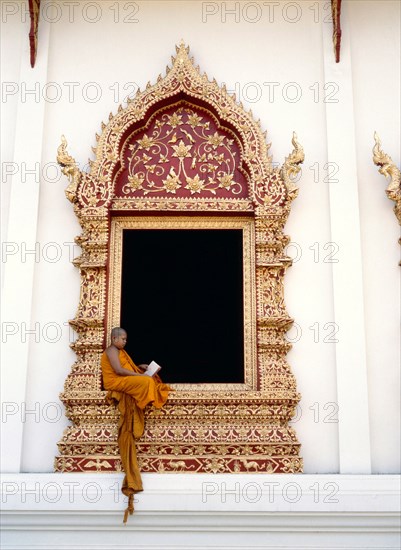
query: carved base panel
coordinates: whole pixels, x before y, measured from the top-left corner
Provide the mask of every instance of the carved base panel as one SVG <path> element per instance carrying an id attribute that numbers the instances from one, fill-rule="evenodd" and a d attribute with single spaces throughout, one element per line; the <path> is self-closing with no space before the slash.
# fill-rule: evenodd
<path id="1" fill-rule="evenodd" d="M 195 456 L 177 455 L 169 456 L 163 455 L 147 456 L 142 458 L 138 455 L 139 466 L 141 471 L 147 473 L 170 473 L 174 472 L 189 473 L 302 473 L 303 467 L 302 459 L 297 456 L 273 456 L 265 457 L 257 454 L 241 455 L 201 456 L 198 452 Z M 122 472 L 122 464 L 119 456 L 115 457 L 95 455 L 96 456 L 87 456 L 57 457 L 55 464 L 55 472 Z"/>
<path id="2" fill-rule="evenodd" d="M 303 464 L 299 456 L 300 445 L 297 443 L 294 432 L 290 429 L 267 426 L 265 434 L 270 434 L 278 443 L 262 441 L 259 435 L 250 433 L 241 439 L 234 435 L 232 442 L 224 438 L 220 441 L 202 444 L 195 444 L 149 440 L 149 434 L 145 434 L 136 444 L 139 465 L 142 472 L 170 472 L 223 473 L 234 472 L 301 473 Z M 59 444 L 60 455 L 55 460 L 55 471 L 82 472 L 122 472 L 122 466 L 119 454 L 115 430 L 110 425 L 110 429 L 101 430 L 101 435 L 89 434 L 85 429 L 80 432 L 73 428 L 71 434 L 72 438 Z"/>

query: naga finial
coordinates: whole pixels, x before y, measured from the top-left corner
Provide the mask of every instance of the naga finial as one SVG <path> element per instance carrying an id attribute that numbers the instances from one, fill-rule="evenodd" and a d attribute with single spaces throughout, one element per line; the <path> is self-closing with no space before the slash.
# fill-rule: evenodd
<path id="1" fill-rule="evenodd" d="M 401 173 L 400 171 L 393 161 L 390 156 L 383 152 L 381 148 L 381 142 L 378 136 L 377 132 L 374 133 L 375 144 L 373 148 L 373 162 L 379 167 L 379 172 L 386 177 L 392 178 L 391 179 L 386 191 L 388 198 L 395 202 L 394 211 L 400 225 L 401 225 Z"/>
<path id="2" fill-rule="evenodd" d="M 376 131 L 374 134 L 375 144 L 373 148 L 373 162 L 379 167 L 379 172 L 386 177 L 391 177 L 390 182 L 386 190 L 387 197 L 395 202 L 394 211 L 400 225 L 401 225 L 401 173 L 399 168 L 394 163 L 389 155 L 385 154 L 381 148 L 381 143 Z M 399 239 L 399 243 L 401 244 L 401 239 Z"/>
<path id="3" fill-rule="evenodd" d="M 293 180 L 295 176 L 299 173 L 301 169 L 299 165 L 303 163 L 304 159 L 304 151 L 302 147 L 297 140 L 297 135 L 293 131 L 292 144 L 294 148 L 288 157 L 286 157 L 283 165 L 281 169 L 281 174 L 286 187 L 289 199 L 291 200 L 295 199 L 298 193 L 298 187 L 294 184 Z"/>
<path id="4" fill-rule="evenodd" d="M 70 156 L 67 150 L 67 140 L 63 134 L 61 137 L 61 143 L 57 151 L 57 163 L 61 166 L 63 174 L 67 176 L 69 184 L 65 191 L 66 196 L 72 203 L 76 201 L 76 191 L 81 177 L 81 173 L 74 158 Z"/>
<path id="5" fill-rule="evenodd" d="M 383 152 L 381 148 L 381 141 L 376 131 L 374 134 L 375 144 L 373 148 L 373 160 L 376 165 L 380 167 L 378 172 L 386 177 L 390 177 L 391 179 L 386 191 L 390 199 L 395 200 L 397 199 L 392 196 L 401 195 L 401 172 L 395 164 L 390 156 Z"/>

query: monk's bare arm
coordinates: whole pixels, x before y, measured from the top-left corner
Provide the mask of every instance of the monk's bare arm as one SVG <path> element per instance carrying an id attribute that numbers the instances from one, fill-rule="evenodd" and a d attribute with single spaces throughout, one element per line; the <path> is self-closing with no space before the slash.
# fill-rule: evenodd
<path id="1" fill-rule="evenodd" d="M 117 349 L 112 347 L 106 349 L 106 353 L 112 367 L 116 374 L 122 376 L 142 376 L 141 374 L 133 372 L 132 370 L 126 369 L 122 367 L 119 358 L 119 353 Z"/>

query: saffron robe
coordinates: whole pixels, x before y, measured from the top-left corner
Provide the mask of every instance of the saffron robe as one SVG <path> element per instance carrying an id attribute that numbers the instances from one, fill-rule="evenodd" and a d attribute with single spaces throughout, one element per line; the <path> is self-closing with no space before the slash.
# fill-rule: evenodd
<path id="1" fill-rule="evenodd" d="M 171 388 L 162 382 L 158 376 L 150 377 L 145 375 L 141 376 L 125 376 L 117 375 L 111 365 L 105 351 L 101 358 L 101 364 L 104 388 L 109 391 L 105 399 L 109 402 L 117 401 L 120 414 L 118 428 L 118 445 L 125 476 L 122 487 L 122 493 L 128 497 L 128 506 L 124 515 L 124 524 L 127 520 L 128 514 L 132 514 L 134 510 L 133 501 L 133 495 L 143 490 L 142 482 L 136 454 L 135 439 L 142 436 L 144 428 L 144 416 L 143 409 L 148 403 L 152 403 L 156 408 L 161 408 L 166 401 Z M 119 359 L 122 367 L 143 374 L 124 350 L 119 350 Z"/>
<path id="2" fill-rule="evenodd" d="M 104 389 L 121 392 L 131 395 L 140 409 L 144 409 L 147 404 L 151 403 L 157 408 L 161 408 L 167 400 L 169 392 L 171 388 L 162 382 L 160 378 L 156 375 L 152 377 L 144 375 L 142 376 L 123 376 L 116 374 L 109 361 L 105 351 L 101 358 L 101 364 Z M 125 350 L 119 350 L 119 359 L 122 367 L 128 370 L 131 370 L 139 374 L 144 374 L 135 364 Z"/>

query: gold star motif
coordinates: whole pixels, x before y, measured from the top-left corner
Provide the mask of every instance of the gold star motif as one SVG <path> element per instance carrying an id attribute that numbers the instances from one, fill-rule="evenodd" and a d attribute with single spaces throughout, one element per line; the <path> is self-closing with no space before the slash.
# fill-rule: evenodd
<path id="1" fill-rule="evenodd" d="M 188 124 L 189 124 L 193 127 L 195 127 L 199 125 L 202 119 L 202 117 L 201 117 L 195 113 L 188 117 Z"/>
<path id="2" fill-rule="evenodd" d="M 142 188 L 143 180 L 144 182 L 144 178 L 143 176 L 135 175 L 136 174 L 129 176 L 128 179 L 129 186 L 134 190 L 138 190 Z"/>
<path id="3" fill-rule="evenodd" d="M 140 148 L 145 149 L 149 149 L 154 143 L 154 141 L 149 137 L 145 134 L 141 140 L 138 140 L 138 141 Z"/>
<path id="4" fill-rule="evenodd" d="M 225 174 L 222 176 L 217 178 L 219 181 L 220 182 L 219 187 L 229 189 L 234 182 L 232 181 L 233 179 L 233 175 L 231 174 Z"/>
<path id="5" fill-rule="evenodd" d="M 213 136 L 209 136 L 208 140 L 207 140 L 209 144 L 211 144 L 213 147 L 215 149 L 223 143 L 224 139 L 225 139 L 223 135 L 219 135 L 217 131 L 216 131 Z"/>
<path id="6" fill-rule="evenodd" d="M 167 192 L 175 194 L 177 189 L 181 187 L 181 185 L 179 181 L 179 176 L 175 173 L 174 168 L 175 167 L 171 167 L 170 171 L 167 177 L 163 182 L 164 188 Z"/>
<path id="7" fill-rule="evenodd" d="M 173 145 L 174 152 L 172 156 L 180 158 L 192 157 L 191 156 L 190 149 L 192 148 L 191 144 L 186 146 L 183 141 L 184 140 L 180 140 L 179 145 Z"/>
<path id="8" fill-rule="evenodd" d="M 175 113 L 168 118 L 168 123 L 171 127 L 175 128 L 182 123 L 182 116 L 177 114 L 178 113 Z"/>
<path id="9" fill-rule="evenodd" d="M 192 194 L 196 193 L 200 193 L 201 190 L 203 190 L 204 180 L 200 179 L 198 174 L 193 178 L 191 178 L 187 177 L 186 180 L 187 184 L 185 188 L 190 190 Z"/>

